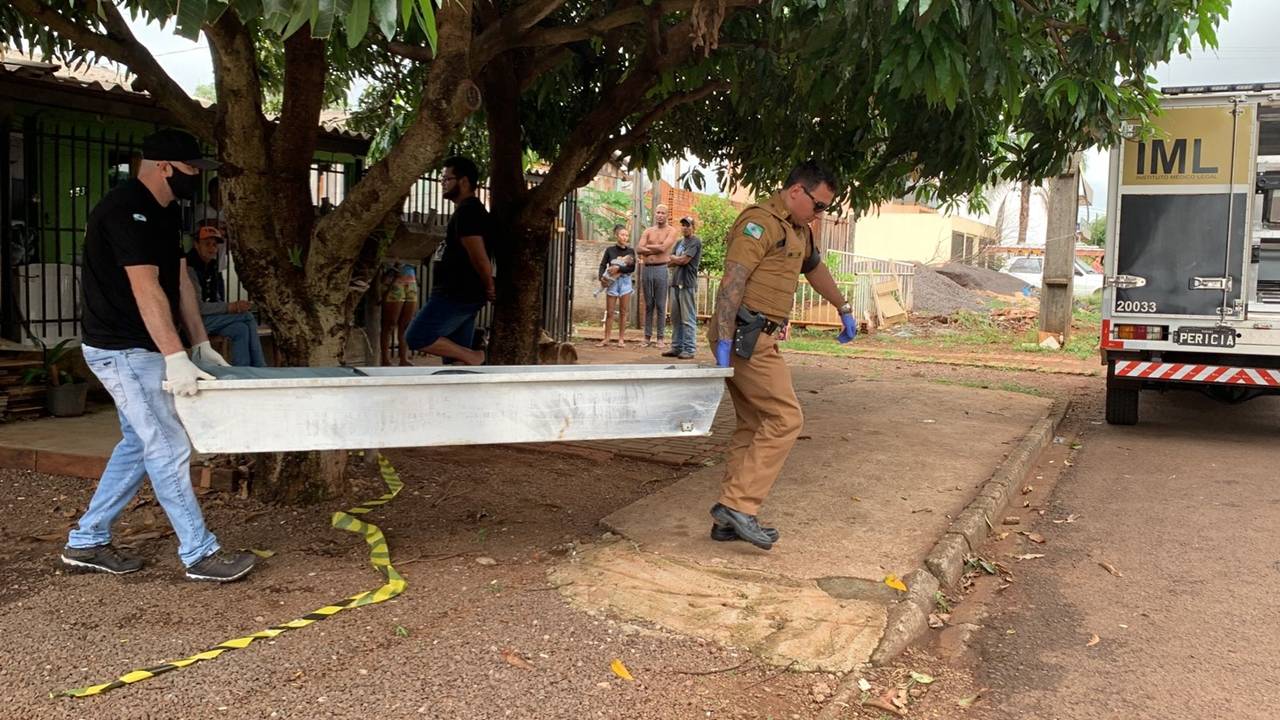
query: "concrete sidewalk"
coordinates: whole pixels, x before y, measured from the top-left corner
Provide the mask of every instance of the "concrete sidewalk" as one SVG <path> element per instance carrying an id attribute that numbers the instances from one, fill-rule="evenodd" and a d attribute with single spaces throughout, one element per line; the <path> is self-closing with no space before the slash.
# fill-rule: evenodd
<path id="1" fill-rule="evenodd" d="M 762 520 L 779 528 L 782 538 L 769 553 L 741 542 L 717 543 L 708 539 L 710 505 L 716 500 L 723 466 L 708 467 L 605 518 L 604 524 L 627 540 L 606 545 L 557 570 L 555 580 L 576 604 L 647 620 L 684 633 L 750 649 L 775 663 L 809 669 L 848 670 L 869 660 L 886 641 L 886 628 L 898 623 L 905 600 L 931 605 L 937 580 L 923 570 L 926 559 L 984 485 L 1050 411 L 1050 400 L 1024 394 L 899 380 L 853 382 L 840 370 L 795 366 L 795 382 L 806 416 L 805 430 L 762 514 Z M 890 574 L 917 586 L 906 594 L 884 584 Z M 901 628 L 890 642 L 903 643 Z"/>

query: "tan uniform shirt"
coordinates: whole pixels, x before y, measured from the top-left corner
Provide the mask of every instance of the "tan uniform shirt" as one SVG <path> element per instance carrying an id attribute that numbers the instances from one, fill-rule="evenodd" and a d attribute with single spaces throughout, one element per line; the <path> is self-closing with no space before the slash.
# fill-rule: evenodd
<path id="1" fill-rule="evenodd" d="M 740 214 L 729 234 L 725 262 L 737 262 L 750 272 L 745 288 L 743 305 L 749 309 L 763 314 L 776 322 L 784 322 L 790 315 L 799 278 L 805 259 L 816 252 L 810 228 L 792 221 L 780 193 L 776 193 L 762 204 L 750 206 Z"/>

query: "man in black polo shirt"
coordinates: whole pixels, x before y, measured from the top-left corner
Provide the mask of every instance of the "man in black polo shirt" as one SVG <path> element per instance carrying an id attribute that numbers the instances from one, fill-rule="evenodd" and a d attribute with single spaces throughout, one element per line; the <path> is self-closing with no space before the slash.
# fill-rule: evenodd
<path id="1" fill-rule="evenodd" d="M 490 259 L 492 244 L 489 213 L 475 193 L 478 180 L 478 169 L 474 162 L 464 157 L 451 157 L 445 161 L 441 181 L 444 197 L 455 203 L 455 210 L 448 224 L 441 257 L 435 268 L 431 295 L 406 330 L 405 341 L 412 350 L 425 352 L 442 357 L 447 362 L 458 362 L 469 365 L 481 365 L 484 360 L 484 352 L 471 349 L 477 315 L 487 302 L 496 299 L 495 283 Z"/>
<path id="2" fill-rule="evenodd" d="M 140 488 L 146 475 L 179 540 L 178 553 L 190 580 L 230 581 L 242 577 L 252 569 L 255 555 L 222 551 L 216 538 L 207 529 L 190 481 L 190 446 L 164 382 L 174 394 L 195 395 L 198 379 L 214 379 L 196 365 L 228 365 L 210 346 L 200 316 L 197 292 L 187 273 L 181 247 L 181 222 L 175 200 L 193 198 L 200 170 L 217 166 L 202 158 L 198 142 L 186 133 L 167 129 L 145 139 L 138 176 L 112 189 L 93 210 L 88 219 L 82 270 L 83 302 L 83 352 L 86 362 L 115 401 L 122 433 L 87 509 L 62 550 L 62 563 L 77 568 L 121 575 L 141 569 L 142 561 L 111 546 L 111 527 Z M 190 359 L 176 330 L 180 321 L 193 345 Z"/>

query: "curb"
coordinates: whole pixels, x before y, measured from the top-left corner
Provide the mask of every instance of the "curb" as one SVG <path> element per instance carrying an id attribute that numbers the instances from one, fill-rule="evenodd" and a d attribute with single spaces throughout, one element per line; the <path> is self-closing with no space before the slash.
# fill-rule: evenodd
<path id="1" fill-rule="evenodd" d="M 907 598 L 890 608 L 885 632 L 871 659 L 872 665 L 883 665 L 894 658 L 928 630 L 928 617 L 934 607 L 936 591 L 941 587 L 954 587 L 963 574 L 965 559 L 987 537 L 991 521 L 1003 511 L 1016 483 L 1024 478 L 1053 439 L 1071 405 L 1069 400 L 1054 401 L 1046 416 L 1036 423 L 1004 461 L 996 469 L 977 495 L 955 519 L 927 556 L 924 568 L 911 573 L 907 579 L 910 590 Z"/>

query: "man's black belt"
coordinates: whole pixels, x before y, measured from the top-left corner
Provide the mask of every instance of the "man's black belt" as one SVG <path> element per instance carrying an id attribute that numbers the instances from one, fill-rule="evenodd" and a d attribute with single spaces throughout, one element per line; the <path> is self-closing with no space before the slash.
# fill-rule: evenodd
<path id="1" fill-rule="evenodd" d="M 647 263 L 643 266 L 648 267 L 663 267 L 668 265 L 668 262 L 658 263 Z"/>

